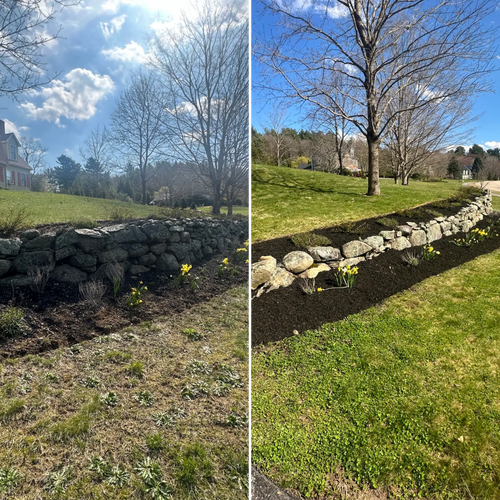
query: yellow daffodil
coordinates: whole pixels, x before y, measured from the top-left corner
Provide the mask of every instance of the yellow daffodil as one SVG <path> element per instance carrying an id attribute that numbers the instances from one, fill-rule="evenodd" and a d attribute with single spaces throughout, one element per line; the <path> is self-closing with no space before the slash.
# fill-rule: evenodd
<path id="1" fill-rule="evenodd" d="M 317 287 L 317 292 L 322 292 L 323 290 L 320 286 L 318 289 Z"/>
<path id="2" fill-rule="evenodd" d="M 228 265 L 229 264 L 227 256 L 225 259 L 224 258 L 222 262 L 224 265 Z"/>

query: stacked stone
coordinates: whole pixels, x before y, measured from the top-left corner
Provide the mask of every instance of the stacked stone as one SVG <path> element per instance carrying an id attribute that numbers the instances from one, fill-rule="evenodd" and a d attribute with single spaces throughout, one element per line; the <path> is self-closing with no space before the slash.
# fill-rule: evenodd
<path id="1" fill-rule="evenodd" d="M 460 209 L 457 214 L 449 217 L 438 217 L 428 222 L 415 223 L 411 222 L 398 226 L 393 230 L 380 231 L 377 235 L 368 237 L 363 240 L 353 240 L 343 245 L 341 249 L 329 246 L 308 247 L 308 253 L 295 251 L 286 255 L 283 260 L 283 265 L 278 264 L 272 256 L 263 256 L 259 262 L 252 264 L 252 289 L 257 289 L 260 285 L 265 284 L 260 293 L 291 285 L 296 277 L 307 278 L 314 278 L 321 272 L 348 266 L 354 266 L 363 261 L 370 260 L 388 250 L 403 250 L 407 248 L 424 245 L 459 232 L 468 232 L 486 215 L 493 211 L 491 204 L 491 193 L 475 198 L 475 201 Z"/>
<path id="2" fill-rule="evenodd" d="M 217 220 L 208 219 L 174 219 L 163 221 L 152 219 L 94 229 L 64 229 L 56 233 L 42 234 L 36 229 L 25 230 L 18 238 L 8 239 L 0 239 L 0 277 L 0 284 L 24 285 L 31 283 L 30 273 L 39 269 L 50 271 L 50 277 L 56 281 L 76 283 L 90 279 L 104 279 L 108 274 L 109 266 L 117 264 L 121 266 L 124 272 L 135 275 L 148 271 L 152 268 L 174 273 L 178 271 L 182 264 L 192 264 L 216 253 L 225 253 L 244 241 L 248 236 L 248 225 L 246 221 L 234 220 Z"/>

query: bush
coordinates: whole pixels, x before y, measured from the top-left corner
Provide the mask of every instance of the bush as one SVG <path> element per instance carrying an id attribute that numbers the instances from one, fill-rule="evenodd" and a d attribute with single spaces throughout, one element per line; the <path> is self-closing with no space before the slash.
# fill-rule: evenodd
<path id="1" fill-rule="evenodd" d="M 0 339 L 3 339 L 15 337 L 22 335 L 26 331 L 27 327 L 22 309 L 14 307 L 10 307 L 5 311 L 0 314 Z"/>
<path id="2" fill-rule="evenodd" d="M 184 199 L 182 199 L 181 203 L 181 207 L 182 209 L 186 209 L 188 208 L 188 204 L 186 200 Z"/>
<path id="3" fill-rule="evenodd" d="M 197 207 L 195 203 L 193 202 L 190 207 L 191 210 L 197 210 Z"/>
<path id="4" fill-rule="evenodd" d="M 461 186 L 454 195 L 450 197 L 450 201 L 455 202 L 462 202 L 475 199 L 475 198 L 484 194 L 483 190 L 479 188 L 472 186 Z"/>
<path id="5" fill-rule="evenodd" d="M 399 225 L 399 223 L 396 219 L 388 217 L 384 217 L 377 220 L 375 221 L 379 224 L 384 226 L 389 227 L 392 229 L 397 228 L 395 227 Z"/>
<path id="6" fill-rule="evenodd" d="M 13 234 L 17 231 L 29 225 L 29 220 L 30 216 L 28 211 L 26 208 L 16 209 L 12 208 L 0 214 L 0 234 L 5 236 L 9 236 Z"/>
<path id="7" fill-rule="evenodd" d="M 326 246 L 331 245 L 331 240 L 324 236 L 310 232 L 308 233 L 299 233 L 291 236 L 291 239 L 295 246 L 299 248 L 307 248 L 313 246 Z"/>
<path id="8" fill-rule="evenodd" d="M 109 220 L 120 222 L 131 219 L 133 214 L 131 209 L 126 207 L 119 206 L 116 206 L 106 209 Z"/>
<path id="9" fill-rule="evenodd" d="M 82 219 L 77 219 L 70 221 L 69 220 L 69 225 L 72 227 L 76 229 L 92 229 L 97 227 L 98 225 L 96 221 L 88 218 L 80 218 Z"/>

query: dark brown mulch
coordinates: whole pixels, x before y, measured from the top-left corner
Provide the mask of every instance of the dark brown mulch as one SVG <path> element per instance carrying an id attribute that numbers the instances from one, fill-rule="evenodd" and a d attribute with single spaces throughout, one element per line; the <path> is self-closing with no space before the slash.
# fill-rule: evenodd
<path id="1" fill-rule="evenodd" d="M 432 246 L 441 253 L 433 262 L 423 261 L 417 267 L 410 267 L 401 260 L 401 252 L 390 250 L 376 258 L 359 263 L 359 273 L 354 287 L 350 289 L 337 289 L 308 295 L 302 291 L 297 280 L 289 287 L 272 291 L 252 300 L 252 315 L 251 328 L 253 345 L 276 341 L 293 335 L 294 330 L 301 332 L 319 327 L 325 323 L 334 322 L 373 306 L 385 299 L 414 285 L 427 278 L 445 271 L 500 248 L 500 236 L 485 240 L 469 248 L 456 246 L 451 240 L 464 236 L 459 234 L 433 242 Z M 269 240 L 253 249 L 253 255 L 271 255 L 281 259 L 286 245 L 282 238 L 277 240 Z M 316 279 L 316 287 L 328 288 L 333 286 L 332 273 L 320 273 Z M 483 228 L 494 223 L 499 224 L 499 218 L 495 216 L 479 222 L 476 227 Z M 272 248 L 275 241 L 277 248 Z"/>
<path id="2" fill-rule="evenodd" d="M 108 334 L 131 325 L 154 320 L 161 316 L 166 316 L 179 313 L 198 303 L 207 301 L 233 287 L 248 282 L 248 266 L 244 264 L 237 266 L 237 273 L 232 276 L 226 271 L 225 275 L 219 279 L 217 274 L 222 256 L 218 256 L 194 267 L 191 271 L 192 277 L 198 277 L 198 285 L 194 292 L 190 289 L 188 282 L 180 286 L 174 283 L 175 277 L 152 270 L 137 277 L 127 277 L 117 298 L 113 298 L 113 287 L 110 283 L 100 306 L 92 307 L 87 302 L 83 302 L 77 285 L 49 282 L 41 295 L 28 287 L 0 287 L 0 312 L 9 306 L 22 307 L 28 326 L 28 331 L 24 336 L 0 341 L 0 359 L 35 354 L 63 346 L 68 346 L 104 334 Z M 127 300 L 130 296 L 130 288 L 138 285 L 141 280 L 149 288 L 143 297 L 143 304 L 137 307 L 130 307 Z"/>

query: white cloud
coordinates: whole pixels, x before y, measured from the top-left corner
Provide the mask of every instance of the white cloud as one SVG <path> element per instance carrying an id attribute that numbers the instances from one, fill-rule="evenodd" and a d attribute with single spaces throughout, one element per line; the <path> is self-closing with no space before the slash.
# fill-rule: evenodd
<path id="1" fill-rule="evenodd" d="M 41 107 L 37 107 L 33 102 L 22 103 L 21 107 L 32 120 L 45 120 L 60 125 L 60 118 L 64 117 L 71 120 L 87 120 L 97 112 L 96 104 L 114 89 L 114 84 L 111 78 L 107 75 L 102 76 L 81 68 L 72 69 L 62 80 L 53 80 L 51 86 L 35 93 L 37 97 L 41 97 L 44 101 Z"/>
<path id="2" fill-rule="evenodd" d="M 485 146 L 487 146 L 487 149 L 491 149 L 500 148 L 500 141 L 487 141 L 489 142 L 485 142 Z"/>
<path id="3" fill-rule="evenodd" d="M 20 132 L 21 128 L 21 127 L 18 128 L 13 122 L 7 119 L 4 119 L 5 125 L 5 132 L 8 133 L 14 133 L 19 140 L 21 136 Z"/>
<path id="4" fill-rule="evenodd" d="M 104 56 L 109 59 L 128 62 L 135 62 L 140 63 L 144 62 L 145 58 L 145 52 L 143 48 L 138 44 L 134 41 L 129 42 L 131 43 L 126 44 L 124 48 L 115 47 L 111 49 L 100 51 Z"/>
<path id="5" fill-rule="evenodd" d="M 108 23 L 106 22 L 100 22 L 100 26 L 104 36 L 106 40 L 112 36 L 116 32 L 120 31 L 124 23 L 126 18 L 125 14 L 114 18 Z"/>

